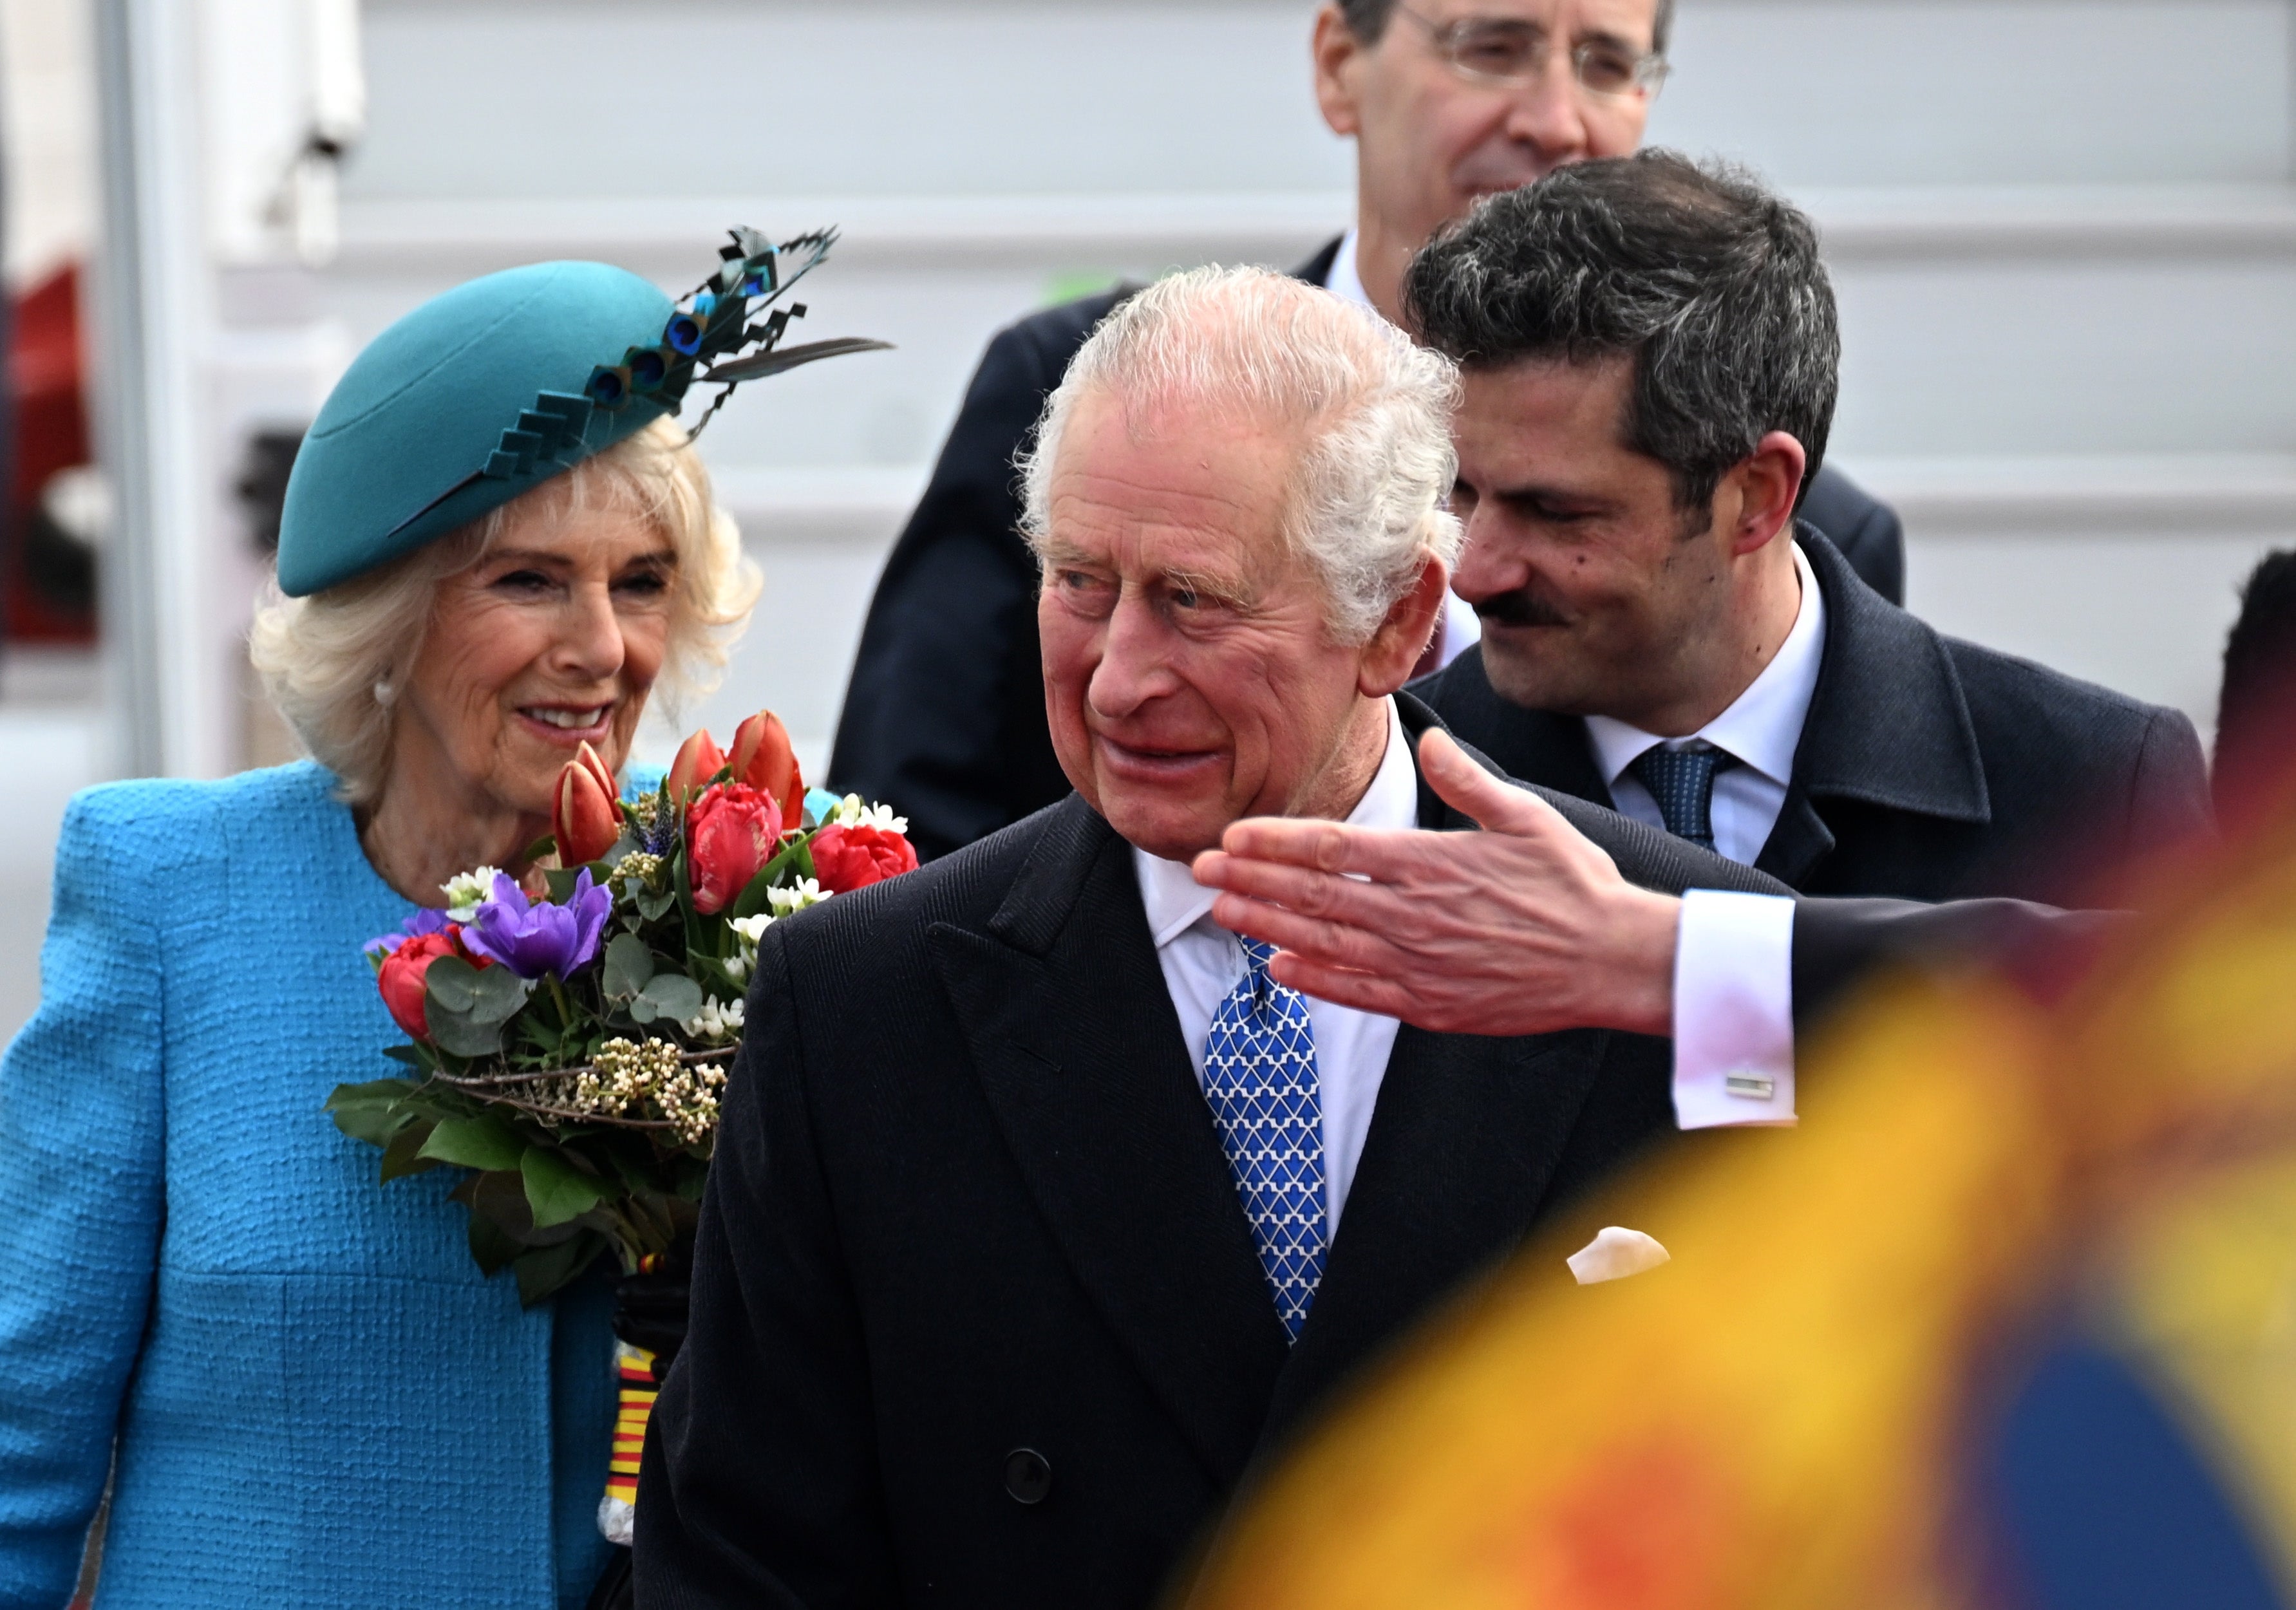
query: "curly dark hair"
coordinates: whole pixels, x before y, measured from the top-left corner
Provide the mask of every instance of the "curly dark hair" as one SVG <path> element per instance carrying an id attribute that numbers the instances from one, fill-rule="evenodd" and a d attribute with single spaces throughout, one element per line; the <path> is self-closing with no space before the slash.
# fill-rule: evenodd
<path id="1" fill-rule="evenodd" d="M 1808 217 L 1742 170 L 1651 148 L 1634 156 L 1569 165 L 1520 190 L 1483 199 L 1467 218 L 1447 227 L 1412 262 L 1402 290 L 1406 316 L 1422 339 L 1471 370 L 1503 367 L 1528 358 L 1587 364 L 1625 354 L 1635 364 L 1626 445 L 1669 467 L 1683 509 L 1703 509 L 1723 475 L 1751 455 L 1765 433 L 1781 429 L 1800 441 L 1808 457 L 1804 492 L 1823 461 L 1837 395 L 1840 342 L 1835 300 Z"/>

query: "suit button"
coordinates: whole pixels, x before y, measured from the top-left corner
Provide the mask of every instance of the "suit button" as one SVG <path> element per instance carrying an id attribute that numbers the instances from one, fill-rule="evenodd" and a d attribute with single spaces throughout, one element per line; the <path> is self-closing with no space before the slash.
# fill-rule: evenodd
<path id="1" fill-rule="evenodd" d="M 1042 1501 L 1049 1492 L 1053 1475 L 1048 1461 L 1034 1449 L 1019 1448 L 1007 1454 L 1004 1467 L 1004 1486 L 1009 1495 L 1018 1503 L 1033 1506 Z"/>

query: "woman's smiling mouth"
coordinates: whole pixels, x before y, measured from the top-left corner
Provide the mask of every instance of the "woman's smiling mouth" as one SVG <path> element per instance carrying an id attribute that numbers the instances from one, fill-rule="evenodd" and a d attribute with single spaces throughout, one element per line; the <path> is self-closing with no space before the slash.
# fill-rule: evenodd
<path id="1" fill-rule="evenodd" d="M 614 707 L 611 703 L 585 707 L 526 706 L 518 707 L 517 714 L 531 730 L 537 730 L 549 741 L 572 746 L 586 740 L 594 742 L 605 734 Z"/>

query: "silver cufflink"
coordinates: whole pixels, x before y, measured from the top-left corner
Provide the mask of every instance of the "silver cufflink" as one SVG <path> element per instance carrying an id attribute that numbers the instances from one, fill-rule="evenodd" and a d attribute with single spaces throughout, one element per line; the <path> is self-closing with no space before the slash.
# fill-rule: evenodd
<path id="1" fill-rule="evenodd" d="M 1729 1096 L 1749 1099 L 1767 1100 L 1773 1098 L 1776 1083 L 1772 1076 L 1746 1073 L 1726 1075 L 1724 1081 L 1726 1091 Z"/>

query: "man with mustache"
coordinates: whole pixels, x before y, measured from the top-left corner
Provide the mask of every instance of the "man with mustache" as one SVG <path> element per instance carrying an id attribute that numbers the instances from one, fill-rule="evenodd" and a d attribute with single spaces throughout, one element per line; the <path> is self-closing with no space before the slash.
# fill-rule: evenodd
<path id="1" fill-rule="evenodd" d="M 837 786 L 890 802 L 906 813 L 921 854 L 942 854 L 1059 799 L 1068 791 L 1046 723 L 1035 617 L 1036 565 L 1021 536 L 1013 462 L 1040 409 L 1086 334 L 1128 291 L 1124 287 L 1041 312 L 1001 332 L 988 347 L 924 495 L 888 560 L 866 620 L 830 769 Z M 1665 73 L 1673 0 L 1337 0 L 1316 14 L 1312 50 L 1317 99 L 1330 127 L 1357 143 L 1357 223 L 1294 273 L 1396 321 L 1405 265 L 1442 223 L 1462 217 L 1479 196 L 1513 189 L 1564 165 L 1633 151 Z M 1815 476 L 1802 512 L 1889 598 L 1902 596 L 1902 543 L 1897 518 L 1830 470 Z M 1475 636 L 1473 613 L 1454 603 L 1423 669 L 1446 662 Z"/>
<path id="2" fill-rule="evenodd" d="M 1466 531 L 1454 589 L 1482 615 L 1482 641 L 1413 691 L 1505 774 L 1620 811 L 1811 895 L 1869 899 L 1734 904 L 1745 924 L 1728 952 L 1811 998 L 1820 931 L 1896 928 L 1882 946 L 2034 928 L 2038 914 L 2002 902 L 2062 899 L 2067 873 L 2142 854 L 2210 827 L 2207 780 L 2197 735 L 2185 717 L 1937 633 L 1879 596 L 1795 516 L 1831 428 L 1839 347 L 1833 298 L 1808 219 L 1747 177 L 1652 151 L 1573 167 L 1483 204 L 1414 260 L 1403 292 L 1419 339 L 1462 364 L 1464 398 L 1453 425 L 1460 468 L 1449 504 Z M 1317 995 L 1450 1031 L 1511 1033 L 1552 942 L 1527 912 L 1505 834 L 1370 836 L 1342 826 L 1242 823 L 1197 874 L 1223 889 L 1219 921 L 1291 951 L 1272 975 Z M 1790 1075 L 1728 1089 L 1748 1119 L 1792 1121 Z M 1791 1027 L 1776 1020 L 1752 1042 L 1790 1048 Z M 1964 902 L 1907 914 L 1889 902 Z"/>

